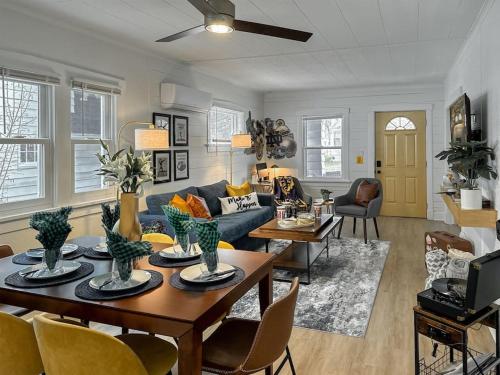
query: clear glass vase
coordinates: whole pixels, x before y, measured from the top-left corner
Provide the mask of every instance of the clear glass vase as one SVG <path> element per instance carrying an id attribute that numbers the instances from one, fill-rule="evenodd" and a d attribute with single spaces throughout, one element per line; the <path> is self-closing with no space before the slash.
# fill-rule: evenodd
<path id="1" fill-rule="evenodd" d="M 113 258 L 112 268 L 112 272 L 110 289 L 120 289 L 126 287 L 131 286 L 131 280 L 133 268 L 133 262 L 131 261 L 124 262 L 120 262 Z"/>
<path id="2" fill-rule="evenodd" d="M 189 236 L 186 232 L 186 234 L 182 234 L 180 235 L 176 234 L 174 239 L 173 248 L 175 254 L 181 257 L 190 254 L 191 250 L 191 246 L 192 248 L 190 241 Z"/>
<path id="3" fill-rule="evenodd" d="M 61 247 L 57 249 L 45 249 L 42 260 L 42 266 L 40 270 L 36 276 L 41 277 L 56 275 L 63 273 L 62 256 L 62 252 Z"/>
<path id="4" fill-rule="evenodd" d="M 218 251 L 216 250 L 214 251 L 207 251 L 203 252 L 202 259 L 202 270 L 204 273 L 211 274 L 217 271 L 219 261 L 218 258 Z"/>

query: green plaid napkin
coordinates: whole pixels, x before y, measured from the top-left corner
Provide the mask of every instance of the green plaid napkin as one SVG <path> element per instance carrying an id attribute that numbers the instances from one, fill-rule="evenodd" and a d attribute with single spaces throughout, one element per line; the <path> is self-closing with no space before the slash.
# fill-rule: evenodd
<path id="1" fill-rule="evenodd" d="M 43 246 L 46 250 L 59 249 L 62 247 L 72 229 L 71 225 L 68 222 L 68 217 L 72 210 L 72 207 L 64 207 L 54 212 L 39 212 L 32 215 L 30 219 L 30 227 L 38 231 L 36 238 Z"/>
<path id="2" fill-rule="evenodd" d="M 176 235 L 182 237 L 188 233 L 189 229 L 184 227 L 183 222 L 192 221 L 192 220 L 189 214 L 181 212 L 178 208 L 170 205 L 161 206 L 166 216 L 168 221 L 173 228 Z"/>
<path id="3" fill-rule="evenodd" d="M 219 221 L 215 220 L 207 222 L 193 222 L 192 226 L 193 225 L 198 238 L 198 242 L 202 251 L 204 252 L 213 252 L 217 251 L 217 247 L 221 236 L 220 232 L 218 230 L 218 222 Z"/>
<path id="4" fill-rule="evenodd" d="M 110 254 L 117 262 L 122 263 L 126 263 L 132 261 L 137 260 L 147 255 L 152 254 L 152 247 L 151 243 L 147 242 L 135 241 L 130 242 L 124 237 L 117 233 L 111 231 L 104 227 L 107 237 L 107 242 L 108 250 Z"/>
<path id="5" fill-rule="evenodd" d="M 117 221 L 119 220 L 120 216 L 120 203 L 118 202 L 115 206 L 113 210 L 110 205 L 106 203 L 101 204 L 102 212 L 102 220 L 101 220 L 104 227 L 110 230 L 113 230 L 113 228 Z"/>

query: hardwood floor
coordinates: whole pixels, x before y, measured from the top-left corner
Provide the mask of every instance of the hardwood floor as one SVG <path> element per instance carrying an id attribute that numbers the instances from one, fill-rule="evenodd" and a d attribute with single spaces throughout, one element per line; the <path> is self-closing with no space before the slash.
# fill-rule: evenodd
<path id="1" fill-rule="evenodd" d="M 355 338 L 298 328 L 294 328 L 290 344 L 290 348 L 298 374 L 353 375 L 357 374 L 398 375 L 414 373 L 413 354 L 413 318 L 412 309 L 416 302 L 416 293 L 422 290 L 426 274 L 424 262 L 424 232 L 434 230 L 444 230 L 458 234 L 458 227 L 423 219 L 382 217 L 378 220 L 381 239 L 391 241 L 391 247 L 382 277 L 366 336 L 362 338 Z M 493 350 L 494 342 L 488 330 L 484 327 L 470 335 L 470 345 L 482 351 Z M 343 236 L 352 237 L 352 220 L 346 219 L 344 223 Z M 429 340 L 421 339 L 421 345 L 427 355 L 432 350 Z M 368 223 L 369 239 L 376 239 L 373 223 Z M 356 237 L 363 238 L 362 229 L 359 220 Z M 291 374 L 286 366 L 283 374 Z"/>
<path id="2" fill-rule="evenodd" d="M 366 336 L 362 339 L 300 328 L 294 328 L 290 342 L 290 346 L 297 373 L 303 375 L 403 375 L 414 373 L 413 354 L 413 318 L 412 309 L 416 302 L 416 293 L 422 290 L 426 274 L 424 263 L 424 231 L 444 230 L 454 233 L 458 233 L 458 228 L 438 222 L 421 219 L 383 217 L 378 220 L 381 239 L 391 241 L 391 247 L 382 277 Z M 483 327 L 470 334 L 470 346 L 481 351 L 494 351 L 494 343 L 489 330 Z M 112 334 L 119 334 L 120 329 L 93 323 L 92 327 L 106 331 Z M 345 218 L 343 236 L 352 237 L 352 220 Z M 421 337 L 421 347 L 429 358 L 432 348 L 429 340 Z M 368 239 L 376 239 L 373 223 L 368 222 Z M 362 238 L 362 222 L 358 224 L 356 237 Z M 286 364 L 281 374 L 286 375 L 292 374 Z M 175 367 L 172 373 L 177 374 Z"/>

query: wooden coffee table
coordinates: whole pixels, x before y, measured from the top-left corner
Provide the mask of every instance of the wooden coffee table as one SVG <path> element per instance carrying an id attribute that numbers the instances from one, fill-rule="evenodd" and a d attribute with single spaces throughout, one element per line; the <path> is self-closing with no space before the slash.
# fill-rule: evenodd
<path id="1" fill-rule="evenodd" d="M 290 271 L 303 271 L 307 272 L 307 281 L 301 281 L 302 284 L 309 285 L 311 280 L 311 266 L 324 251 L 329 255 L 328 247 L 329 243 L 329 237 L 340 222 L 340 217 L 336 217 L 330 214 L 323 214 L 316 222 L 314 226 L 294 229 L 280 227 L 276 218 L 249 233 L 249 237 L 262 238 L 266 240 L 266 252 L 269 251 L 268 244 L 271 239 L 292 240 L 292 243 L 279 254 L 278 253 L 273 262 L 273 268 Z M 280 278 L 275 278 L 276 281 L 289 281 L 291 280 Z"/>

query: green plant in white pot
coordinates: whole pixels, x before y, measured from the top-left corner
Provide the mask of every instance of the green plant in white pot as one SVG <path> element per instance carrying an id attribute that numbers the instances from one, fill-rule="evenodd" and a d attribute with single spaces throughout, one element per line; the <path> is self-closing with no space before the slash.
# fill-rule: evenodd
<path id="1" fill-rule="evenodd" d="M 465 178 L 465 185 L 460 189 L 461 199 L 461 209 L 482 209 L 482 194 L 478 186 L 477 182 L 480 177 L 488 180 L 497 178 L 497 173 L 494 167 L 490 164 L 495 158 L 494 148 L 488 146 L 486 140 L 483 141 L 471 141 L 467 142 L 463 141 L 451 142 L 449 149 L 443 151 L 435 156 L 440 160 L 446 160 L 451 170 L 458 173 Z"/>

